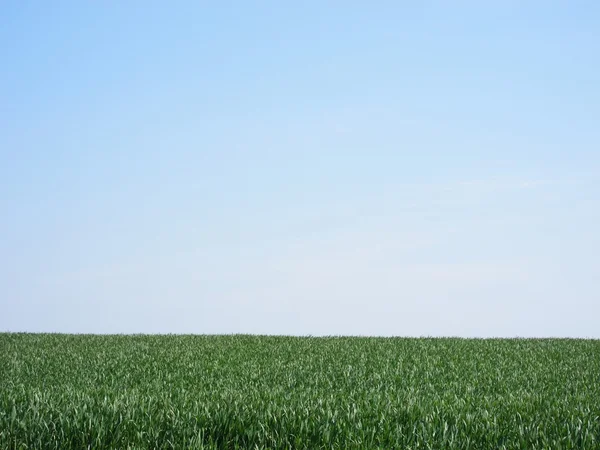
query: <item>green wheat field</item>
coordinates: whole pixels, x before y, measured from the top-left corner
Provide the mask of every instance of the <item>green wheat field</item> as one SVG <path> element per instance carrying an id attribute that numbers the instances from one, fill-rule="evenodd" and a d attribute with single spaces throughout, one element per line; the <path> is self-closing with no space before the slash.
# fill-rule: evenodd
<path id="1" fill-rule="evenodd" d="M 600 340 L 549 339 L 498 339 L 317 337 L 129 335 L 116 336 L 0 333 L 0 449 L 112 449 L 116 448 L 287 449 L 600 449 Z"/>

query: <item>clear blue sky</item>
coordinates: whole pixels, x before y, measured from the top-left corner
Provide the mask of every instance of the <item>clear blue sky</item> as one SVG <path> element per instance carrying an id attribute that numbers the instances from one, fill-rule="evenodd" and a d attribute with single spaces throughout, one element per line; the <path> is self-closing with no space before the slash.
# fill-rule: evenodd
<path id="1" fill-rule="evenodd" d="M 0 331 L 216 333 L 600 337 L 600 4 L 596 1 L 490 1 L 365 2 L 333 1 L 156 2 L 6 1 L 0 7 Z"/>

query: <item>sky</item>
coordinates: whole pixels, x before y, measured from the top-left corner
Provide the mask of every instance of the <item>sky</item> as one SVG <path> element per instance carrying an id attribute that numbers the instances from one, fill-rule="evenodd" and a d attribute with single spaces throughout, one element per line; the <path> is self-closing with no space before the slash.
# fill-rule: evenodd
<path id="1" fill-rule="evenodd" d="M 0 6 L 0 331 L 87 333 L 157 333 L 509 337 L 600 337 L 600 24 L 600 4 L 596 1 L 301 1 L 160 2 L 8 1 Z"/>

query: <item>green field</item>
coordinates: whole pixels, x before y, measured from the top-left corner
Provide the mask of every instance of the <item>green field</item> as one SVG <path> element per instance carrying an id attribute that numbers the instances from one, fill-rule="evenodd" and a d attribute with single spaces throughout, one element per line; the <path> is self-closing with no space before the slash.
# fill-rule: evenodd
<path id="1" fill-rule="evenodd" d="M 59 448 L 265 448 L 532 449 L 600 449 L 600 341 L 590 340 L 348 338 L 274 337 L 237 335 L 225 336 L 108 336 L 33 334 L 0 334 L 0 449 Z"/>

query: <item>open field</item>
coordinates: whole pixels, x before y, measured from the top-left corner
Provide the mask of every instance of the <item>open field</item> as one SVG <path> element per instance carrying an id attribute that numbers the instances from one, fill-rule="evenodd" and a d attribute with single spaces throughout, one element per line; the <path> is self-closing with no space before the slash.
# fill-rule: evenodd
<path id="1" fill-rule="evenodd" d="M 499 340 L 372 338 L 309 338 L 249 336 L 110 336 L 27 334 L 0 334 L 0 448 L 266 448 L 539 449 L 600 449 L 600 340 Z"/>

